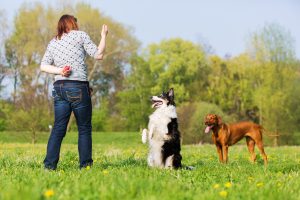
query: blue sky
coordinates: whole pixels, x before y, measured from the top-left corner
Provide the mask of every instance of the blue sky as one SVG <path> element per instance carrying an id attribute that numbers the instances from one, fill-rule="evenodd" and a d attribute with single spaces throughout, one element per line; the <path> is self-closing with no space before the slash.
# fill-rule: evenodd
<path id="1" fill-rule="evenodd" d="M 204 41 L 213 47 L 215 53 L 223 57 L 226 53 L 234 56 L 243 52 L 246 47 L 246 41 L 250 33 L 257 30 L 262 27 L 267 23 L 277 23 L 290 32 L 295 41 L 296 54 L 299 59 L 300 57 L 300 1 L 296 0 L 193 0 L 96 0 L 82 0 L 97 8 L 102 12 L 120 22 L 134 28 L 135 36 L 142 42 L 143 46 L 169 38 L 178 37 L 196 42 Z M 23 2 L 35 2 L 31 0 L 9 0 L 0 2 L 0 8 L 4 9 L 11 22 L 18 9 Z M 52 0 L 41 1 L 48 4 L 54 4 Z"/>

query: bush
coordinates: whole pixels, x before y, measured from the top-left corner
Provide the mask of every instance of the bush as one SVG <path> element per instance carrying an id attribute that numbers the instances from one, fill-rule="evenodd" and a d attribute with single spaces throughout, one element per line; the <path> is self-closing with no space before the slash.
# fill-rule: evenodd
<path id="1" fill-rule="evenodd" d="M 93 108 L 92 121 L 93 132 L 94 131 L 105 131 L 107 126 L 107 120 L 109 113 L 108 102 L 107 100 L 103 100 L 101 106 L 99 107 Z"/>
<path id="2" fill-rule="evenodd" d="M 5 119 L 0 119 L 0 131 L 5 131 L 6 129 L 6 123 Z"/>
<path id="3" fill-rule="evenodd" d="M 4 131 L 8 129 L 8 125 L 9 119 L 8 121 L 9 117 L 8 117 L 13 111 L 12 103 L 11 105 L 10 103 L 3 100 L 0 100 L 0 131 Z"/>

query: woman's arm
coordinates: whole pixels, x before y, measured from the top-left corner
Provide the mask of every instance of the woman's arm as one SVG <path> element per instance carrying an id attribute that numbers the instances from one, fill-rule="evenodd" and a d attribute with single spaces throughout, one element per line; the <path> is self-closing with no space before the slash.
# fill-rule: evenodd
<path id="1" fill-rule="evenodd" d="M 98 53 L 96 57 L 94 57 L 98 60 L 102 60 L 103 58 L 106 46 L 106 37 L 108 33 L 108 26 L 104 24 L 102 27 L 101 35 L 101 39 L 99 44 L 98 47 Z"/>
<path id="2" fill-rule="evenodd" d="M 54 62 L 54 60 L 52 54 L 50 50 L 50 44 L 49 44 L 43 57 L 41 61 L 40 70 L 51 74 L 59 74 L 66 77 L 70 75 L 70 67 L 66 68 L 67 67 L 61 68 L 60 68 L 53 66 Z"/>
<path id="3" fill-rule="evenodd" d="M 61 68 L 59 68 L 52 65 L 48 65 L 42 64 L 40 67 L 41 71 L 48 72 L 46 73 L 54 74 L 59 75 L 57 74 L 67 77 L 70 75 L 71 71 L 72 70 L 68 70 L 64 69 L 67 67 Z"/>

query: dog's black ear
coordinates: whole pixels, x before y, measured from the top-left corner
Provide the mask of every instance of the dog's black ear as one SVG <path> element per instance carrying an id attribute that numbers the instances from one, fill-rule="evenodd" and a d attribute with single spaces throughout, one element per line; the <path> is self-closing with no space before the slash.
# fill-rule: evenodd
<path id="1" fill-rule="evenodd" d="M 170 90 L 169 88 L 168 95 L 170 98 L 170 99 L 174 100 L 174 90 L 172 87 Z"/>
<path id="2" fill-rule="evenodd" d="M 169 99 L 168 105 L 171 104 L 169 105 L 174 105 L 175 107 L 174 96 L 174 91 L 172 87 L 171 90 L 170 88 L 167 94 L 168 98 L 168 101 Z"/>

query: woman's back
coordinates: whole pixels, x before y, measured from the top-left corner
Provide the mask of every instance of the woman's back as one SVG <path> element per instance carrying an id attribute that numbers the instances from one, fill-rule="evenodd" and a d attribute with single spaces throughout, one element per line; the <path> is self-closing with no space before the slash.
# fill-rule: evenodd
<path id="1" fill-rule="evenodd" d="M 54 65 L 62 69 L 65 66 L 71 66 L 72 72 L 69 77 L 65 77 L 60 75 L 55 75 L 55 81 L 60 80 L 70 80 L 87 81 L 87 67 L 85 61 L 86 53 L 95 58 L 99 52 L 97 46 L 91 41 L 89 36 L 83 31 L 72 30 L 68 33 L 64 33 L 60 39 L 54 37 L 50 42 L 48 46 L 45 54 L 42 60 L 42 64 L 50 65 Z"/>

